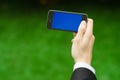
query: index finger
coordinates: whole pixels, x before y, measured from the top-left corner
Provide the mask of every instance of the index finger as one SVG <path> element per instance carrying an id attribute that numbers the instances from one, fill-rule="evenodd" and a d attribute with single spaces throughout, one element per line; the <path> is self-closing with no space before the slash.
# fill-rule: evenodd
<path id="1" fill-rule="evenodd" d="M 91 37 L 93 32 L 93 20 L 92 19 L 88 19 L 87 26 L 87 28 L 84 36 L 87 37 Z"/>

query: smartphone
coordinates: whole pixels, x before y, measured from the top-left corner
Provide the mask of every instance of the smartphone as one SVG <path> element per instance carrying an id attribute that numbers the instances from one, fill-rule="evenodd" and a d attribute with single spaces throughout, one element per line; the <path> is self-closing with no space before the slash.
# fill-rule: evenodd
<path id="1" fill-rule="evenodd" d="M 61 30 L 65 31 L 78 32 L 78 28 L 82 20 L 88 21 L 87 20 L 87 14 L 74 12 L 61 11 L 55 10 L 49 10 L 48 13 L 47 28 L 50 29 Z"/>

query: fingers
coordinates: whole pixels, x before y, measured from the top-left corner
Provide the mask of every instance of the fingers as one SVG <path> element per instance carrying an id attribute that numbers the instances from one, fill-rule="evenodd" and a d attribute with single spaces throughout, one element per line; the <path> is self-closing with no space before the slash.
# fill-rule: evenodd
<path id="1" fill-rule="evenodd" d="M 81 39 L 83 36 L 86 30 L 87 23 L 84 21 L 82 21 L 78 29 L 78 32 L 76 36 L 77 37 Z"/>
<path id="2" fill-rule="evenodd" d="M 84 37 L 86 37 L 90 39 L 93 33 L 93 20 L 92 19 L 88 19 L 86 31 Z"/>
<path id="3" fill-rule="evenodd" d="M 90 41 L 93 34 L 93 20 L 92 19 L 88 19 L 88 20 L 87 24 L 85 21 L 82 21 L 78 29 L 78 33 L 76 33 L 78 34 L 74 33 L 74 37 L 76 37 L 73 39 L 80 40 L 82 41 L 83 39 L 85 42 L 89 42 Z"/>

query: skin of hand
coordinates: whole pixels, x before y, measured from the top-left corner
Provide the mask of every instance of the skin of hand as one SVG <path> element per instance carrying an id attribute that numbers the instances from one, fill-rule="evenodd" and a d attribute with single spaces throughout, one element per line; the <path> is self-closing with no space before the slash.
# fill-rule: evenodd
<path id="1" fill-rule="evenodd" d="M 72 51 L 72 56 L 76 64 L 78 62 L 83 62 L 88 64 L 91 65 L 92 57 L 92 51 L 94 43 L 95 38 L 93 34 L 93 20 L 92 19 L 88 19 L 88 21 L 87 22 L 83 21 L 82 21 L 80 25 L 77 33 L 74 33 L 74 37 L 72 41 L 72 49 L 71 53 Z"/>

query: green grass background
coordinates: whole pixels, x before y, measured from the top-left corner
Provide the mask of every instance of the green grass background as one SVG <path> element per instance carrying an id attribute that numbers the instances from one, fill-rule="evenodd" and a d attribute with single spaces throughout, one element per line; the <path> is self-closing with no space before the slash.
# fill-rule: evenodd
<path id="1" fill-rule="evenodd" d="M 19 12 L 12 10 L 14 11 L 1 11 L 0 16 L 0 80 L 69 80 L 72 73 L 73 66 L 74 64 L 73 60 L 71 56 L 71 40 L 73 37 L 72 32 L 57 31 L 53 30 L 49 30 L 46 28 L 46 24 L 47 14 L 48 9 L 44 9 L 46 10 L 37 11 Z M 84 8 L 83 12 L 87 13 L 90 17 L 94 19 L 94 34 L 96 38 L 93 53 L 93 60 L 92 64 L 95 69 L 96 69 L 96 73 L 98 80 L 118 80 L 120 75 L 120 25 L 119 21 L 120 15 L 119 17 L 120 12 L 119 9 L 100 8 L 100 7 L 94 8 L 96 7 L 91 7 L 89 8 Z M 74 11 L 81 12 L 81 10 L 76 10 L 72 8 L 66 8 L 65 10 L 62 6 L 62 10 Z M 55 9 L 59 9 L 61 8 L 57 8 Z"/>

